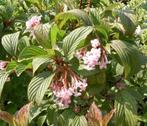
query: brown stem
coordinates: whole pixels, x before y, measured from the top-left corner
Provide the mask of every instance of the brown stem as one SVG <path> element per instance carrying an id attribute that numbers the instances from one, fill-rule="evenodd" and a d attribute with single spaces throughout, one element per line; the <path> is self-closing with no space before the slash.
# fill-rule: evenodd
<path id="1" fill-rule="evenodd" d="M 87 0 L 87 14 L 89 14 L 91 5 L 91 0 Z"/>
<path id="2" fill-rule="evenodd" d="M 80 0 L 80 5 L 79 9 L 82 9 L 82 6 L 83 0 Z"/>

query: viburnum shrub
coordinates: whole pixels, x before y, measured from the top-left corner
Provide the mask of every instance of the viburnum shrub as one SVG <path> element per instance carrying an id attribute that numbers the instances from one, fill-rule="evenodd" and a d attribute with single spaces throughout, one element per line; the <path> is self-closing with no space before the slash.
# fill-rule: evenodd
<path id="1" fill-rule="evenodd" d="M 146 102 L 147 90 L 147 2 L 144 0 L 119 1 L 98 0 L 47 0 L 0 0 L 0 35 L 1 39 L 0 46 L 0 108 L 1 109 L 0 116 L 1 121 L 0 126 L 6 126 L 8 124 L 12 126 L 147 126 L 147 106 Z"/>

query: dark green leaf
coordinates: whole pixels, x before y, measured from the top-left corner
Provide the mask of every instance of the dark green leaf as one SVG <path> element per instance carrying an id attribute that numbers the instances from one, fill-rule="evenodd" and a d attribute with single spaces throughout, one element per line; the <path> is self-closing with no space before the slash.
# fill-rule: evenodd
<path id="1" fill-rule="evenodd" d="M 116 120 L 115 124 L 118 126 L 133 126 L 137 125 L 137 115 L 136 117 L 137 111 L 137 103 L 134 97 L 128 92 L 124 90 L 125 91 L 121 91 L 116 98 L 115 103 L 116 112 L 115 117 L 115 122 Z"/>
<path id="2" fill-rule="evenodd" d="M 129 75 L 132 75 L 138 71 L 141 65 L 142 63 L 143 65 L 143 61 L 142 61 L 144 57 L 143 56 L 139 51 L 139 50 L 130 44 L 126 42 L 119 40 L 113 40 L 111 46 L 116 52 L 118 54 L 120 62 L 120 64 L 124 66 L 125 75 L 126 79 Z"/>

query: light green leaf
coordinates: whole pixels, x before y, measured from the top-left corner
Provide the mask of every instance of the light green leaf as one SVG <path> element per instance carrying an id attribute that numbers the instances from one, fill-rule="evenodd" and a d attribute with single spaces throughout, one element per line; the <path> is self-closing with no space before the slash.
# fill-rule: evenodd
<path id="1" fill-rule="evenodd" d="M 19 60 L 27 59 L 37 57 L 45 57 L 47 54 L 47 52 L 42 48 L 35 46 L 31 46 L 24 48 L 20 54 L 19 56 Z"/>
<path id="2" fill-rule="evenodd" d="M 34 58 L 32 62 L 33 69 L 33 73 L 37 72 L 36 71 L 41 65 L 46 64 L 50 62 L 49 58 L 43 58 L 39 57 L 41 58 Z"/>
<path id="3" fill-rule="evenodd" d="M 6 82 L 10 73 L 5 71 L 0 70 L 0 98 L 1 96 L 5 82 Z"/>
<path id="4" fill-rule="evenodd" d="M 85 14 L 87 13 L 83 11 L 78 9 L 72 9 L 74 10 L 70 10 L 66 12 L 63 12 L 56 16 L 56 21 L 60 19 L 61 18 L 62 18 L 66 21 L 71 18 L 68 17 L 72 17 L 73 19 L 73 16 L 83 21 L 86 26 L 92 26 L 93 24 L 91 20 L 87 14 Z"/>
<path id="5" fill-rule="evenodd" d="M 7 64 L 6 71 L 11 71 L 15 70 L 16 66 L 17 66 L 17 62 L 13 60 Z"/>
<path id="6" fill-rule="evenodd" d="M 93 25 L 89 17 L 86 13 L 86 12 L 83 11 L 79 9 L 74 9 L 66 12 L 65 13 L 69 14 L 67 13 L 71 14 L 76 17 L 80 19 L 84 22 L 86 26 L 92 26 Z"/>
<path id="7" fill-rule="evenodd" d="M 42 73 L 41 73 L 33 78 L 29 84 L 28 89 L 28 96 L 29 100 L 34 101 L 38 104 L 40 104 L 44 96 L 46 91 L 47 91 L 47 89 L 49 86 L 51 82 L 53 77 L 54 77 L 54 74 L 52 74 L 48 72 L 44 72 Z"/>
<path id="8" fill-rule="evenodd" d="M 87 27 L 82 27 L 78 28 L 73 31 L 68 35 L 64 38 L 63 43 L 63 47 L 64 55 L 70 57 L 71 55 L 75 50 L 82 40 L 83 40 L 92 32 L 93 28 L 94 27 L 89 26 Z"/>
<path id="9" fill-rule="evenodd" d="M 51 28 L 50 34 L 51 42 L 52 46 L 54 46 L 57 40 L 57 36 L 60 31 L 59 30 L 58 26 L 56 24 L 52 26 L 54 27 Z"/>
<path id="10" fill-rule="evenodd" d="M 88 124 L 86 118 L 83 116 L 76 116 L 73 121 L 71 125 L 72 126 L 88 126 Z"/>
<path id="11" fill-rule="evenodd" d="M 10 55 L 15 56 L 16 56 L 17 52 L 18 43 L 19 41 L 18 40 L 20 32 L 16 32 L 16 33 L 6 35 L 2 37 L 2 44 L 4 48 Z"/>
<path id="12" fill-rule="evenodd" d="M 18 63 L 17 64 L 16 69 L 15 69 L 17 76 L 19 76 L 27 69 L 31 69 L 32 68 L 31 61 L 29 59 L 28 61 L 24 62 L 26 61 Z"/>

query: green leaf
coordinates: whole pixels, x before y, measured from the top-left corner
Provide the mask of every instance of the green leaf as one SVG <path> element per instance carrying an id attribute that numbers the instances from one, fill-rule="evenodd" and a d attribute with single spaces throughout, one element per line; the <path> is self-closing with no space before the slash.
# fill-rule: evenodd
<path id="1" fill-rule="evenodd" d="M 76 116 L 73 121 L 71 125 L 72 126 L 88 126 L 87 120 L 86 120 L 85 116 Z"/>
<path id="2" fill-rule="evenodd" d="M 129 34 L 129 35 L 134 33 L 136 29 L 136 22 L 135 15 L 134 15 L 131 13 L 122 11 L 118 11 L 117 13 L 120 18 L 121 22 L 122 23 L 127 34 Z"/>
<path id="3" fill-rule="evenodd" d="M 18 43 L 19 41 L 18 40 L 20 32 L 16 32 L 16 33 L 6 35 L 2 37 L 2 44 L 4 48 L 10 55 L 15 56 L 16 56 L 17 52 Z"/>
<path id="4" fill-rule="evenodd" d="M 137 103 L 134 97 L 127 91 L 124 90 L 120 92 L 116 98 L 115 103 L 116 112 L 115 117 L 115 125 L 120 126 L 136 126 L 137 124 L 137 117 L 136 119 L 137 115 L 136 117 L 137 111 Z"/>
<path id="5" fill-rule="evenodd" d="M 40 104 L 45 94 L 45 93 L 47 90 L 51 82 L 53 77 L 54 77 L 54 74 L 52 74 L 48 72 L 44 72 L 42 73 L 41 73 L 33 78 L 29 84 L 28 89 L 28 96 L 29 100 L 34 101 L 38 104 Z"/>
<path id="6" fill-rule="evenodd" d="M 48 58 L 43 58 L 39 57 L 41 58 L 34 58 L 32 62 L 33 69 L 33 73 L 35 73 L 40 66 L 44 64 L 48 64 L 50 61 L 50 59 Z"/>
<path id="7" fill-rule="evenodd" d="M 68 35 L 64 38 L 63 43 L 63 47 L 64 55 L 70 57 L 71 55 L 75 50 L 82 40 L 83 40 L 92 32 L 93 28 L 94 27 L 89 26 L 87 27 L 82 27 L 78 28 L 73 31 Z"/>
<path id="8" fill-rule="evenodd" d="M 130 76 L 128 75 L 132 75 L 136 73 L 139 69 L 141 65 L 142 64 L 143 64 L 142 60 L 143 56 L 139 51 L 139 50 L 130 44 L 126 42 L 119 40 L 113 40 L 111 44 L 111 47 L 115 50 L 119 57 L 118 57 L 120 64 L 124 66 L 125 78 L 126 76 L 126 78 Z"/>
<path id="9" fill-rule="evenodd" d="M 10 73 L 5 71 L 0 70 L 0 98 L 1 96 L 5 82 L 6 82 Z"/>
<path id="10" fill-rule="evenodd" d="M 24 48 L 20 54 L 19 56 L 19 60 L 28 59 L 36 57 L 43 57 L 47 55 L 47 52 L 42 48 L 35 46 L 31 46 Z"/>
<path id="11" fill-rule="evenodd" d="M 43 24 L 42 26 L 42 24 L 35 28 L 34 33 L 36 38 L 40 45 L 41 45 L 45 48 L 51 48 L 51 42 L 49 38 L 49 34 L 51 27 L 51 25 L 47 23 L 48 24 Z"/>
<path id="12" fill-rule="evenodd" d="M 81 20 L 83 21 L 86 26 L 92 26 L 93 24 L 89 17 L 86 13 L 86 12 L 83 11 L 78 9 L 72 9 L 74 10 L 70 10 L 66 12 L 60 13 L 60 14 L 56 16 L 56 20 L 59 20 L 60 18 L 61 17 L 65 19 L 69 17 L 73 17 L 72 16 L 76 17 Z"/>
<path id="13" fill-rule="evenodd" d="M 73 122 L 74 118 L 76 115 L 73 111 L 72 109 L 66 109 L 58 118 L 58 125 L 63 126 L 71 126 Z M 70 114 L 69 115 L 69 113 L 70 113 Z"/>
<path id="14" fill-rule="evenodd" d="M 27 69 L 32 68 L 31 63 L 33 61 L 29 60 L 25 60 L 21 62 L 17 62 L 13 60 L 12 61 L 8 63 L 6 70 L 7 71 L 15 71 L 17 75 L 18 76 L 19 76 Z"/>

